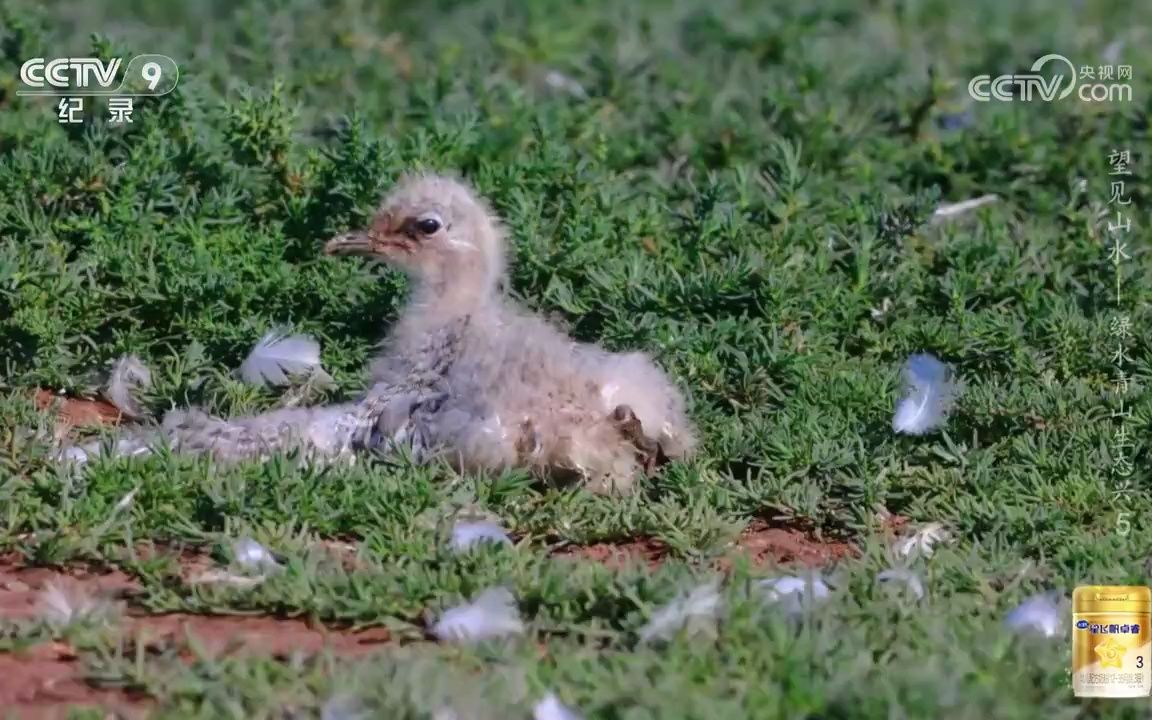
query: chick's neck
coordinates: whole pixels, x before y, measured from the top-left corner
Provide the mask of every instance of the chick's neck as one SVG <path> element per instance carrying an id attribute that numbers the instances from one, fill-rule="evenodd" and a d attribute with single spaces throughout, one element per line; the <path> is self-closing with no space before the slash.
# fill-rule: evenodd
<path id="1" fill-rule="evenodd" d="M 405 314 L 413 319 L 419 318 L 423 323 L 436 324 L 450 321 L 455 318 L 475 314 L 493 305 L 498 298 L 497 281 L 487 272 L 460 273 L 458 268 L 452 268 L 457 272 L 428 275 L 415 279 L 409 304 Z"/>

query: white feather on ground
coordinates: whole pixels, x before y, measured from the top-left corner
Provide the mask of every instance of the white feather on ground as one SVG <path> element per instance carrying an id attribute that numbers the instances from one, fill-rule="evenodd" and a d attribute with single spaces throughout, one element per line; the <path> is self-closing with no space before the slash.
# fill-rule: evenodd
<path id="1" fill-rule="evenodd" d="M 1066 614 L 1058 595 L 1051 593 L 1044 593 L 1030 596 L 1005 616 L 1004 625 L 1016 633 L 1039 635 L 1045 637 L 1056 637 L 1063 633 L 1063 619 Z"/>
<path id="2" fill-rule="evenodd" d="M 584 87 L 575 79 L 561 72 L 554 70 L 550 70 L 544 76 L 544 82 L 549 87 L 579 99 L 584 100 L 588 99 L 588 94 Z"/>
<path id="3" fill-rule="evenodd" d="M 365 708 L 362 702 L 353 696 L 345 694 L 335 694 L 324 702 L 320 711 L 320 720 L 368 720 L 370 714 Z"/>
<path id="4" fill-rule="evenodd" d="M 119 499 L 107 516 L 102 525 L 97 529 L 96 533 L 99 534 L 106 531 L 111 528 L 121 515 L 125 513 L 129 513 L 134 503 L 135 498 L 141 488 L 137 487 L 131 490 Z M 130 517 L 125 521 L 130 521 Z"/>
<path id="5" fill-rule="evenodd" d="M 290 383 L 294 377 L 305 377 L 313 375 L 331 380 L 321 367 L 319 342 L 306 334 L 287 335 L 285 329 L 275 329 L 265 334 L 252 350 L 240 367 L 240 375 L 245 382 L 255 385 L 285 385 Z"/>
<path id="6" fill-rule="evenodd" d="M 225 585 L 241 589 L 250 589 L 261 584 L 282 567 L 268 549 L 257 541 L 247 537 L 243 537 L 230 544 L 232 558 L 231 569 L 212 568 L 197 574 L 189 580 L 190 584 L 212 584 Z"/>
<path id="7" fill-rule="evenodd" d="M 724 608 L 723 597 L 719 594 L 719 581 L 713 581 L 680 595 L 666 605 L 657 610 L 638 632 L 640 641 L 646 643 L 656 641 L 668 641 L 683 629 L 689 635 L 713 632 L 717 621 Z"/>
<path id="8" fill-rule="evenodd" d="M 65 463 L 75 465 L 82 465 L 87 463 L 90 459 L 88 450 L 82 447 L 72 446 L 61 449 L 57 456 L 59 460 Z"/>
<path id="9" fill-rule="evenodd" d="M 917 574 L 905 568 L 889 568 L 879 573 L 875 580 L 882 585 L 891 586 L 899 585 L 903 587 L 904 591 L 912 595 L 914 599 L 918 601 L 924 598 L 925 594 L 923 583 Z"/>
<path id="10" fill-rule="evenodd" d="M 954 203 L 945 203 L 940 205 L 933 213 L 933 222 L 938 223 L 958 216 L 987 205 L 993 204 L 999 201 L 999 197 L 993 194 L 987 194 L 978 197 Z"/>
<path id="11" fill-rule="evenodd" d="M 937 544 L 949 542 L 951 538 L 951 534 L 942 523 L 934 522 L 927 524 L 915 531 L 896 541 L 894 549 L 898 557 L 911 558 L 920 556 L 931 557 Z"/>
<path id="12" fill-rule="evenodd" d="M 240 575 L 223 570 L 211 569 L 202 572 L 190 577 L 188 581 L 190 585 L 224 585 L 240 589 L 249 589 L 261 585 L 268 577 L 264 575 Z"/>
<path id="13" fill-rule="evenodd" d="M 269 550 L 258 542 L 250 538 L 244 537 L 234 542 L 231 547 L 234 564 L 241 570 L 252 573 L 264 573 L 281 567 Z"/>
<path id="14" fill-rule="evenodd" d="M 104 454 L 104 441 L 96 440 L 80 446 L 72 446 L 61 449 L 57 454 L 57 459 L 65 463 L 75 466 L 83 465 Z M 140 436 L 123 436 L 112 441 L 109 455 L 115 457 L 132 457 L 151 454 L 152 448 L 148 443 L 147 438 Z"/>
<path id="15" fill-rule="evenodd" d="M 957 388 L 951 378 L 951 372 L 947 366 L 932 355 L 918 354 L 910 357 L 904 367 L 905 395 L 896 408 L 892 423 L 893 430 L 898 433 L 920 435 L 930 432 L 943 424 L 954 403 Z"/>
<path id="16" fill-rule="evenodd" d="M 150 370 L 134 355 L 125 355 L 115 362 L 104 390 L 105 397 L 126 417 L 136 419 L 144 417 L 147 413 L 140 405 L 137 398 L 138 393 L 151 387 L 152 377 Z"/>
<path id="17" fill-rule="evenodd" d="M 469 602 L 445 611 L 441 618 L 431 629 L 432 633 L 441 640 L 456 642 L 470 642 L 493 638 L 523 634 L 524 628 L 515 599 L 511 592 L 505 588 L 498 587 L 485 590 Z"/>
<path id="18" fill-rule="evenodd" d="M 40 618 L 53 627 L 60 628 L 79 622 L 109 619 L 115 614 L 116 606 L 93 597 L 77 586 L 65 586 L 49 581 L 37 597 L 37 613 Z"/>
<path id="19" fill-rule="evenodd" d="M 533 713 L 533 720 L 583 720 L 583 716 L 574 710 L 563 704 L 555 694 L 549 693 L 534 706 Z"/>
<path id="20" fill-rule="evenodd" d="M 125 511 L 131 508 L 134 502 L 135 497 L 141 488 L 137 487 L 131 490 L 123 496 L 121 498 L 114 507 L 110 516 L 112 516 Z"/>
<path id="21" fill-rule="evenodd" d="M 1118 64 L 1121 58 L 1121 54 L 1125 47 L 1127 41 L 1123 38 L 1117 38 L 1108 44 L 1101 53 L 1101 57 L 1107 64 Z"/>
<path id="22" fill-rule="evenodd" d="M 456 552 L 464 552 L 480 544 L 491 543 L 506 545 L 511 545 L 511 540 L 506 531 L 498 524 L 486 521 L 472 522 L 459 521 L 453 525 L 450 543 L 451 549 Z"/>
<path id="23" fill-rule="evenodd" d="M 813 607 L 827 600 L 830 595 L 830 589 L 817 572 L 808 577 L 786 576 L 759 581 L 755 586 L 762 591 L 765 602 L 781 606 L 789 615 L 802 615 L 806 608 Z"/>

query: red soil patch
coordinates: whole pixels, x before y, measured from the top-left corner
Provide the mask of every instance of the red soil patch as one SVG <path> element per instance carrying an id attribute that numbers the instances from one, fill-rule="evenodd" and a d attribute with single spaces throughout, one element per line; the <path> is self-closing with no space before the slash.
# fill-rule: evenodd
<path id="1" fill-rule="evenodd" d="M 659 540 L 652 538 L 642 538 L 630 541 L 611 543 L 597 543 L 589 545 L 571 545 L 560 549 L 554 554 L 564 557 L 573 557 L 601 563 L 613 568 L 619 568 L 633 564 L 646 564 L 650 570 L 658 567 L 668 553 L 668 547 Z"/>
<path id="2" fill-rule="evenodd" d="M 96 707 L 107 711 L 109 716 L 128 718 L 145 717 L 153 702 L 145 696 L 115 689 L 102 689 L 93 687 L 84 680 L 72 649 L 64 643 L 45 643 L 17 653 L 0 653 L 0 706 L 7 717 L 14 717 L 23 720 L 54 720 L 68 717 L 71 712 L 81 707 Z"/>
<path id="3" fill-rule="evenodd" d="M 232 647 L 278 656 L 297 651 L 316 653 L 328 647 L 337 652 L 355 654 L 392 639 L 386 628 L 372 628 L 359 631 L 332 629 L 303 620 L 259 615 L 198 615 L 185 613 L 149 614 L 130 610 L 124 620 L 126 633 L 149 645 L 190 638 L 211 655 Z M 15 567 L 9 561 L 0 560 L 0 617 L 7 619 L 28 619 L 37 616 L 40 592 L 50 584 L 69 590 L 78 590 L 97 600 L 122 600 L 141 590 L 139 583 L 119 570 L 95 571 L 84 568 L 70 569 L 67 574 L 49 568 Z M 212 563 L 207 556 L 189 553 L 181 556 L 181 565 L 187 578 L 195 577 Z"/>
<path id="4" fill-rule="evenodd" d="M 62 588 L 81 588 L 90 595 L 102 599 L 119 599 L 139 589 L 139 585 L 129 576 L 119 571 L 96 571 L 85 568 L 75 568 L 67 574 L 48 568 L 19 566 L 12 558 L 0 558 L 0 617 L 10 620 L 30 619 L 36 615 L 39 593 L 51 582 Z"/>
<path id="5" fill-rule="evenodd" d="M 182 612 L 162 615 L 137 615 L 129 618 L 129 631 L 136 641 L 154 649 L 167 646 L 190 647 L 213 657 L 234 652 L 269 655 L 284 659 L 296 653 L 315 654 L 327 649 L 342 655 L 358 655 L 370 652 L 393 639 L 387 628 L 371 628 L 355 632 L 329 629 L 321 625 L 314 625 L 304 620 L 264 616 L 195 615 Z"/>
<path id="6" fill-rule="evenodd" d="M 773 526 L 762 520 L 755 520 L 741 534 L 735 545 L 738 553 L 747 557 L 754 566 L 795 563 L 812 567 L 825 566 L 842 558 L 854 555 L 857 550 L 849 543 L 828 539 L 816 539 L 809 533 L 796 528 Z"/>
<path id="7" fill-rule="evenodd" d="M 143 717 L 150 702 L 145 698 L 114 689 L 98 689 L 86 683 L 74 651 L 65 643 L 49 642 L 12 653 L 0 652 L 0 707 L 11 716 L 31 720 L 53 720 L 67 717 L 70 709 L 84 706 L 101 708 L 127 718 Z M 50 584 L 69 590 L 81 587 L 91 596 L 103 599 L 117 599 L 139 588 L 129 576 L 119 571 L 95 572 L 80 568 L 66 574 L 47 568 L 20 567 L 13 557 L 0 558 L 0 618 L 7 620 L 30 620 L 37 616 L 40 592 Z"/>
<path id="8" fill-rule="evenodd" d="M 282 659 L 298 653 L 313 654 L 326 650 L 343 655 L 360 655 L 394 639 L 388 629 L 379 627 L 356 631 L 329 628 L 303 620 L 264 616 L 168 614 L 150 615 L 130 609 L 114 625 L 128 642 L 155 652 L 173 648 L 181 658 L 191 659 L 200 653 L 212 656 L 235 652 L 269 655 Z M 67 717 L 69 710 L 81 706 L 98 707 L 124 718 L 143 717 L 154 702 L 147 697 L 122 690 L 97 688 L 88 684 L 75 651 L 65 643 L 49 642 L 12 653 L 0 652 L 0 716 L 49 720 Z M 136 580 L 117 570 L 101 571 L 79 567 L 62 570 L 22 567 L 14 556 L 0 557 L 0 619 L 29 621 L 37 616 L 43 590 L 50 584 L 93 599 L 123 603 L 141 589 Z M 208 560 L 191 552 L 180 556 L 185 576 L 203 570 Z"/>
<path id="9" fill-rule="evenodd" d="M 118 424 L 122 415 L 117 407 L 101 399 L 88 399 L 64 397 L 47 389 L 40 389 L 35 392 L 34 398 L 37 408 L 42 411 L 48 411 L 58 405 L 57 413 L 58 419 L 58 432 L 66 432 L 69 428 L 77 426 L 96 426 Z"/>
<path id="10" fill-rule="evenodd" d="M 794 563 L 812 567 L 825 566 L 845 557 L 856 555 L 856 548 L 847 542 L 829 539 L 818 539 L 809 532 L 793 527 L 773 526 L 762 520 L 754 520 L 738 537 L 727 556 L 715 561 L 715 566 L 727 572 L 736 556 L 746 557 L 753 566 L 778 565 Z M 627 541 L 567 546 L 555 552 L 558 556 L 579 558 L 601 563 L 612 568 L 642 564 L 653 570 L 662 563 L 669 553 L 669 547 L 658 539 L 645 537 Z"/>

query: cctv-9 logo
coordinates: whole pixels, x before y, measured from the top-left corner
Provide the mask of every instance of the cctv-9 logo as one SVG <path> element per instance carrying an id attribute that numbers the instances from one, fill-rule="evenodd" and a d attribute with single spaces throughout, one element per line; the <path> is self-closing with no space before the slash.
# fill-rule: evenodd
<path id="1" fill-rule="evenodd" d="M 126 68 L 124 81 L 118 94 L 158 96 L 167 94 L 175 88 L 179 77 L 179 71 L 175 61 L 166 56 L 157 54 L 135 56 Z"/>

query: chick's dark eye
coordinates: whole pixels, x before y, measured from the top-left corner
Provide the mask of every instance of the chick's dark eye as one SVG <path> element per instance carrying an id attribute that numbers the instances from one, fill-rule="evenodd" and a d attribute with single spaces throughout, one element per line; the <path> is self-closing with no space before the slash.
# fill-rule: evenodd
<path id="1" fill-rule="evenodd" d="M 436 233 L 441 228 L 441 224 L 439 220 L 432 218 L 423 218 L 416 221 L 415 226 L 422 234 L 429 235 Z"/>

